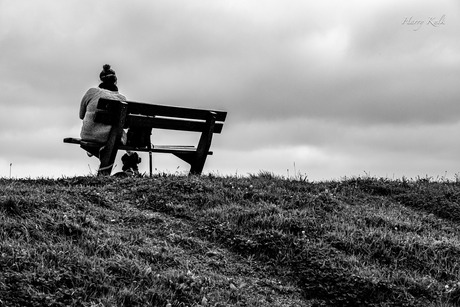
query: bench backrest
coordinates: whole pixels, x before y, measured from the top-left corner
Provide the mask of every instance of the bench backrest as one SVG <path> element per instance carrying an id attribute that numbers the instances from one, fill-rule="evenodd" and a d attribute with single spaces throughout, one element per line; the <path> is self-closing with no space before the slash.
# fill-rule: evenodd
<path id="1" fill-rule="evenodd" d="M 127 113 L 125 121 L 124 128 L 133 127 L 139 127 L 163 129 L 202 132 L 208 128 L 206 121 L 213 116 L 215 123 L 213 129 L 213 133 L 221 133 L 227 112 L 210 110 L 196 109 L 181 107 L 161 105 L 141 103 L 138 102 L 126 101 L 127 107 Z M 120 104 L 120 101 L 101 98 L 98 103 L 98 110 L 96 114 L 96 121 L 109 124 L 113 124 L 118 120 L 117 115 Z"/>

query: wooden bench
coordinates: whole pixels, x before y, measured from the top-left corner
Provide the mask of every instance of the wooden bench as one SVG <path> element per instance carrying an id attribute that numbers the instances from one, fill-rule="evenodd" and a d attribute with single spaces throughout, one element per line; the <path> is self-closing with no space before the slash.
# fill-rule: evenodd
<path id="1" fill-rule="evenodd" d="M 201 174 L 207 157 L 213 153 L 210 149 L 213 133 L 221 133 L 227 112 L 221 111 L 188 108 L 126 101 L 124 102 L 101 98 L 98 103 L 95 119 L 96 122 L 112 125 L 107 142 L 103 144 L 85 141 L 77 138 L 65 138 L 64 143 L 78 144 L 82 148 L 92 153 L 99 152 L 100 166 L 97 175 L 110 175 L 113 167 L 116 156 L 118 150 L 127 150 L 145 152 L 170 153 L 190 164 L 190 174 Z M 167 145 L 151 145 L 150 136 L 152 129 L 161 129 L 200 132 L 201 136 L 197 146 Z M 147 132 L 149 139 L 148 145 L 140 147 L 121 144 L 120 140 L 125 128 L 140 131 Z"/>

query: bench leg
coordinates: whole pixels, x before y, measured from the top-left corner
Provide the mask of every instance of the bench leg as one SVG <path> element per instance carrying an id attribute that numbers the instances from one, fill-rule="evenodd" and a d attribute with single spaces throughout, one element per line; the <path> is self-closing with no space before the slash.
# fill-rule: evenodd
<path id="1" fill-rule="evenodd" d="M 192 165 L 191 163 L 190 173 L 188 174 L 193 175 L 201 175 L 202 171 L 204 167 L 207 156 L 207 155 L 202 156 L 204 157 L 197 157 L 195 162 Z"/>
<path id="2" fill-rule="evenodd" d="M 175 156 L 190 164 L 191 167 L 189 173 L 191 175 L 200 175 L 204 167 L 205 162 L 206 160 L 207 154 L 202 157 L 195 153 L 195 154 L 191 153 L 189 154 L 173 153 Z"/>
<path id="3" fill-rule="evenodd" d="M 198 145 L 196 155 L 191 164 L 190 175 L 199 175 L 202 173 L 210 147 L 213 135 L 214 127 L 215 127 L 216 115 L 214 112 L 210 112 L 206 121 L 207 130 L 202 132 Z"/>

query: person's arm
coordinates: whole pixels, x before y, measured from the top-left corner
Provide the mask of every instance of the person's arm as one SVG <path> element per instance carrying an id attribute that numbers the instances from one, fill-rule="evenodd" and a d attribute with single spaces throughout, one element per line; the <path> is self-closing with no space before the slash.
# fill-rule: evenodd
<path id="1" fill-rule="evenodd" d="M 86 113 L 87 106 L 93 94 L 92 91 L 92 89 L 89 89 L 85 94 L 82 99 L 81 101 L 79 113 L 79 117 L 82 121 L 83 120 Z"/>

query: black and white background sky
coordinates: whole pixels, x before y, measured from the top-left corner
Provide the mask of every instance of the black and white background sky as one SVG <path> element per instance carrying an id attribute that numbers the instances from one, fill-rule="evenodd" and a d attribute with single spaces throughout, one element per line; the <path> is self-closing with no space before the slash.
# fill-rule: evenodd
<path id="1" fill-rule="evenodd" d="M 205 171 L 219 174 L 240 175 L 269 171 L 283 176 L 301 173 L 314 180 L 331 179 L 365 174 L 394 178 L 424 176 L 456 176 L 460 171 L 460 2 L 456 0 L 354 0 L 349 1 L 253 0 L 0 0 L 0 177 L 9 177 L 10 163 L 13 177 L 52 177 L 86 175 L 97 169 L 98 160 L 88 157 L 78 146 L 62 143 L 64 137 L 79 135 L 81 124 L 78 115 L 79 101 L 87 89 L 98 84 L 98 76 L 103 64 L 110 63 L 118 76 L 120 90 L 129 100 L 225 110 L 229 113 L 222 135 L 215 135 L 212 146 L 215 155 L 208 158 Z M 174 172 L 187 170 L 187 166 L 170 155 L 154 155 L 154 164 L 158 171 Z M 182 136 L 170 136 L 159 133 L 152 138 L 157 143 L 171 143 L 171 138 L 186 141 Z M 148 170 L 148 155 L 143 155 L 142 171 Z"/>

